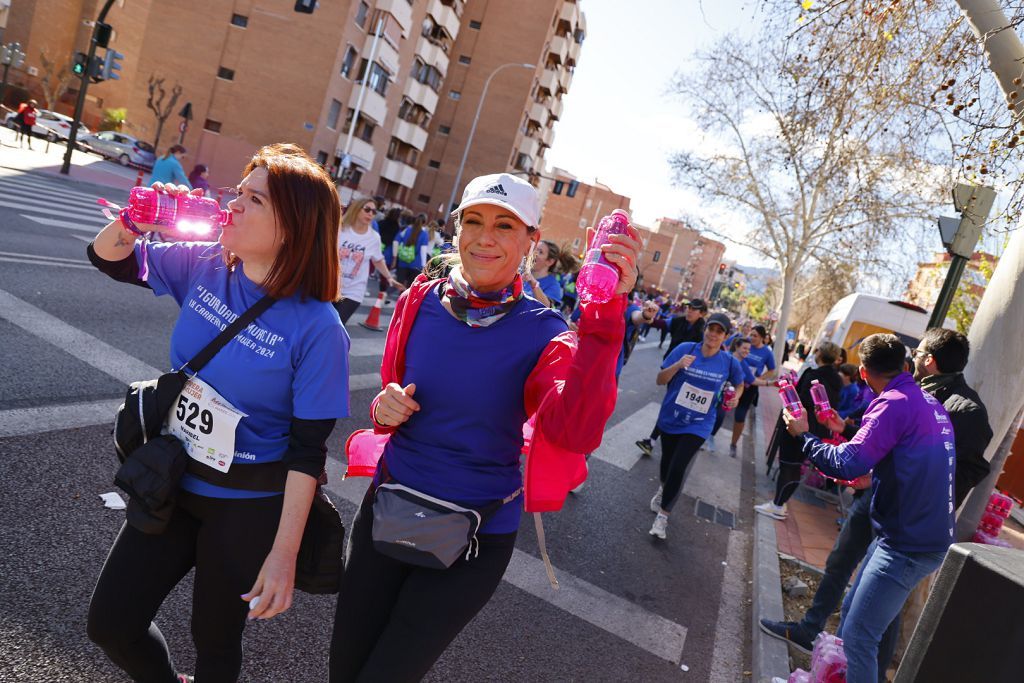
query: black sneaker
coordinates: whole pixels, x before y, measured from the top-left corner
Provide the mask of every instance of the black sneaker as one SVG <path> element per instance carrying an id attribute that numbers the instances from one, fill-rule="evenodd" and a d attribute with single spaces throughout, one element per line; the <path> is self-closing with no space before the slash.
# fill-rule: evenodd
<path id="1" fill-rule="evenodd" d="M 653 456 L 653 445 L 650 439 L 643 439 L 635 442 L 636 446 L 647 456 Z"/>
<path id="2" fill-rule="evenodd" d="M 778 622 L 765 619 L 760 619 L 759 624 L 762 631 L 770 636 L 787 642 L 805 654 L 811 654 L 813 647 L 812 639 L 807 638 L 797 622 Z"/>

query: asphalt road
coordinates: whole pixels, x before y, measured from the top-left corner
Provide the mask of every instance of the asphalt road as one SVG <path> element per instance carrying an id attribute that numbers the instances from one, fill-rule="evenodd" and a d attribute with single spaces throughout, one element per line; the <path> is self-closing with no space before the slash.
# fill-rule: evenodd
<path id="1" fill-rule="evenodd" d="M 98 494 L 111 491 L 115 465 L 105 404 L 123 396 L 126 377 L 139 362 L 163 370 L 167 364 L 169 333 L 177 313 L 174 301 L 155 298 L 148 290 L 115 283 L 88 266 L 85 244 L 103 221 L 91 198 L 125 199 L 112 190 L 0 169 L 0 456 L 3 468 L 0 491 L 0 680 L 12 682 L 126 680 L 85 637 L 84 621 L 91 590 L 124 513 L 104 509 Z M 532 681 L 747 681 L 748 575 L 743 547 L 750 531 L 750 449 L 741 460 L 703 453 L 672 518 L 667 542 L 658 542 L 647 534 L 653 517 L 647 506 L 657 484 L 657 459 L 637 457 L 631 444 L 650 430 L 652 406 L 662 395 L 652 381 L 661 358 L 654 341 L 640 346 L 622 374 L 620 398 L 602 449 L 590 461 L 591 475 L 582 493 L 572 496 L 561 513 L 544 515 L 549 550 L 563 588 L 556 594 L 546 584 L 531 520 L 524 518 L 513 564 L 493 599 L 439 660 L 427 681 L 527 680 Z M 243 681 L 326 681 L 327 650 L 335 599 L 299 593 L 289 613 L 246 628 Z M 363 480 L 340 483 L 340 449 L 351 430 L 365 427 L 384 336 L 354 325 L 349 331 L 360 353 L 350 359 L 353 384 L 350 418 L 340 421 L 330 441 L 332 493 L 346 519 L 351 519 Z M 158 618 L 180 670 L 189 671 L 193 665 L 189 626 L 191 580 L 189 576 L 168 598 Z M 735 515 L 735 530 L 694 514 L 697 496 Z"/>

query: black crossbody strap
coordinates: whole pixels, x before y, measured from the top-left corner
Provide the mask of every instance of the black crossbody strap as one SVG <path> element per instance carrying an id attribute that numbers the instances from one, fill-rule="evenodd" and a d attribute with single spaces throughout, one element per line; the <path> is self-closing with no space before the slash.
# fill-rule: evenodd
<path id="1" fill-rule="evenodd" d="M 185 365 L 194 373 L 198 373 L 213 357 L 220 349 L 273 304 L 276 300 L 267 294 L 230 324 L 214 339 L 188 362 Z"/>

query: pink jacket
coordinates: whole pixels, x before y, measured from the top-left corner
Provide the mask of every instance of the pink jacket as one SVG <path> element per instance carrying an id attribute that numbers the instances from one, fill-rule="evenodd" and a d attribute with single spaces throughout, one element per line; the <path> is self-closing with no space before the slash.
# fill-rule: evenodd
<path id="1" fill-rule="evenodd" d="M 535 420 L 534 434 L 530 441 L 524 476 L 524 507 L 527 512 L 543 512 L 560 510 L 569 491 L 584 481 L 587 474 L 584 455 L 596 449 L 600 444 L 605 426 L 615 407 L 617 388 L 614 372 L 624 337 L 626 298 L 623 294 L 602 305 L 584 305 L 578 332 L 565 332 L 551 340 L 527 379 L 524 389 L 524 404 L 528 415 Z M 440 282 L 421 275 L 399 299 L 387 335 L 381 371 L 382 387 L 392 383 L 403 384 L 405 346 L 419 307 L 425 298 Z M 379 434 L 393 433 L 397 428 L 379 425 L 374 420 L 374 431 Z M 371 421 L 377 402 L 375 398 L 370 407 Z"/>

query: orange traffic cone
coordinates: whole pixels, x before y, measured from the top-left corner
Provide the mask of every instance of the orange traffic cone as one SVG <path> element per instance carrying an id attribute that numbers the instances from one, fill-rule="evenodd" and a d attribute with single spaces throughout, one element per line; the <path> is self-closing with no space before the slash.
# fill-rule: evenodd
<path id="1" fill-rule="evenodd" d="M 375 331 L 384 331 L 384 329 L 380 324 L 380 319 L 381 311 L 385 297 L 385 293 L 381 291 L 365 321 L 358 323 L 363 327 Z"/>

